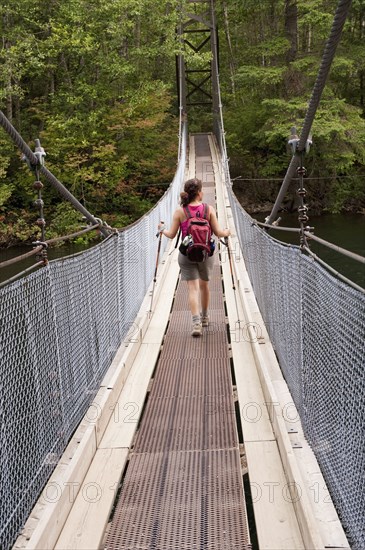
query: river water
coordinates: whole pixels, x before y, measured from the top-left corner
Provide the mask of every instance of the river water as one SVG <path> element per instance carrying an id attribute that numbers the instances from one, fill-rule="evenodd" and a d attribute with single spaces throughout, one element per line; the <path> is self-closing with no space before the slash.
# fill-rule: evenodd
<path id="1" fill-rule="evenodd" d="M 334 244 L 363 256 L 365 256 L 365 216 L 360 214 L 323 214 L 320 216 L 311 216 L 308 223 L 309 226 L 314 228 L 314 235 Z M 320 258 L 337 271 L 354 282 L 362 287 L 365 287 L 365 265 L 349 258 L 320 244 L 311 241 L 310 246 L 311 250 Z M 299 234 L 295 233 L 274 230 L 270 233 L 277 239 L 287 243 L 299 245 Z M 298 213 L 280 213 L 281 220 L 279 226 L 286 227 L 292 227 L 299 228 Z M 265 222 L 265 215 L 261 214 L 256 214 L 251 216 L 261 222 Z"/>
<path id="2" fill-rule="evenodd" d="M 89 248 L 93 244 L 85 245 L 78 245 L 70 243 L 65 243 L 64 245 L 48 249 L 48 259 L 51 260 L 78 253 Z M 36 263 L 35 255 L 31 257 L 6 267 L 0 269 L 0 283 L 3 282 Z M 20 245 L 22 246 L 15 246 L 5 249 L 0 247 L 0 263 L 7 260 L 23 254 L 32 250 L 33 246 Z"/>
<path id="3" fill-rule="evenodd" d="M 330 242 L 359 254 L 365 256 L 365 215 L 343 214 L 336 215 L 327 214 L 316 217 L 310 217 L 309 225 L 314 228 L 314 234 Z M 365 288 L 365 266 L 317 243 L 311 242 L 311 250 L 337 271 L 341 273 L 359 285 Z M 49 260 L 77 253 L 91 246 L 76 245 L 68 243 L 60 247 L 49 249 Z M 8 267 L 0 269 L 0 283 L 6 280 L 35 263 L 34 256 L 26 260 Z M 0 262 L 7 260 L 30 250 L 31 246 L 21 246 L 5 249 L 0 249 Z M 299 244 L 299 235 L 282 231 L 273 231 L 272 234 L 276 239 L 294 244 Z M 282 219 L 279 225 L 289 227 L 299 227 L 297 218 L 297 214 L 289 214 L 285 213 L 280 215 Z M 264 213 L 253 216 L 259 221 L 263 222 L 265 217 Z"/>

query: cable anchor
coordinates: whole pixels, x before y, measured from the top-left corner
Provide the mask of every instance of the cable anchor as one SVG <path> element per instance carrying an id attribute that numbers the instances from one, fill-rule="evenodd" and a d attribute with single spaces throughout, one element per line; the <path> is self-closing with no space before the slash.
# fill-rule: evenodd
<path id="1" fill-rule="evenodd" d="M 36 180 L 33 185 L 33 187 L 37 193 L 37 198 L 34 202 L 34 206 L 38 209 L 38 217 L 35 223 L 41 229 L 41 234 L 40 241 L 36 244 L 44 246 L 43 247 L 41 255 L 41 259 L 45 265 L 48 263 L 47 252 L 48 246 L 45 242 L 45 230 L 46 222 L 44 216 L 44 202 L 42 196 L 43 183 L 40 180 L 40 169 L 44 164 L 44 158 L 46 154 L 43 148 L 40 143 L 40 139 L 35 139 L 35 151 L 34 153 L 38 161 L 36 165 L 31 165 L 31 169 L 35 172 Z"/>
<path id="2" fill-rule="evenodd" d="M 33 247 L 37 247 L 42 246 L 42 249 L 36 256 L 37 261 L 43 261 L 43 265 L 48 265 L 48 244 L 47 242 L 38 240 L 39 241 L 32 242 Z"/>
<path id="3" fill-rule="evenodd" d="M 44 166 L 44 159 L 46 155 L 46 153 L 43 147 L 41 146 L 40 141 L 39 139 L 35 139 L 35 149 L 34 153 L 38 160 L 38 165 L 40 166 Z"/>
<path id="4" fill-rule="evenodd" d="M 39 167 L 45 166 L 44 165 L 44 159 L 46 155 L 46 153 L 44 149 L 41 145 L 39 139 L 35 139 L 35 147 L 34 154 L 37 158 L 37 162 L 36 164 L 32 163 L 28 157 L 24 154 L 21 156 L 21 160 L 25 162 L 30 170 L 34 172 L 35 171 L 36 171 L 38 175 Z M 38 179 L 40 178 L 37 175 Z"/>
<path id="5" fill-rule="evenodd" d="M 297 135 L 297 131 L 296 127 L 293 126 L 291 129 L 291 134 L 288 141 L 288 145 L 290 146 L 293 156 L 297 151 L 297 149 L 299 141 L 299 136 Z"/>

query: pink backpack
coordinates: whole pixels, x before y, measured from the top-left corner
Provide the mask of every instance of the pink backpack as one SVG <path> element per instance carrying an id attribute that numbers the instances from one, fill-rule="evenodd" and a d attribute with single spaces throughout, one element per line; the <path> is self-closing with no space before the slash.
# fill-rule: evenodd
<path id="1" fill-rule="evenodd" d="M 208 214 L 208 204 L 203 204 L 204 207 L 203 216 L 200 216 L 199 210 L 194 217 L 188 206 L 183 208 L 188 220 L 187 229 L 187 236 L 189 239 L 186 250 L 186 255 L 188 259 L 194 262 L 203 262 L 208 256 L 212 255 L 211 246 L 211 241 L 212 233 L 210 224 L 207 218 Z"/>

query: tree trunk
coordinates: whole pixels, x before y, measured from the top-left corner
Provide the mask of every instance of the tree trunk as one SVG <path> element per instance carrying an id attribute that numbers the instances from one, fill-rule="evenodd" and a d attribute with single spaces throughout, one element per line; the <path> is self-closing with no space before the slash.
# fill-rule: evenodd
<path id="1" fill-rule="evenodd" d="M 12 85 L 12 76 L 10 69 L 7 79 L 6 88 L 7 92 L 6 97 L 6 115 L 10 122 L 14 121 L 13 120 L 13 108 Z M 7 13 L 5 12 L 2 17 L 3 23 L 3 28 L 6 29 L 10 27 L 10 23 L 9 18 Z M 7 50 L 10 50 L 11 44 L 5 35 L 2 40 L 3 44 L 3 48 L 7 54 Z"/>
<path id="2" fill-rule="evenodd" d="M 235 67 L 234 58 L 231 39 L 229 25 L 228 11 L 226 2 L 223 0 L 224 23 L 225 33 L 226 38 L 228 47 L 229 63 L 230 72 L 231 88 L 233 96 L 235 95 Z"/>
<path id="3" fill-rule="evenodd" d="M 361 106 L 363 110 L 363 112 L 365 107 L 364 100 L 364 70 L 361 70 L 359 75 L 360 103 Z M 360 39 L 362 40 L 364 39 L 365 31 L 365 10 L 361 8 L 359 18 L 359 29 Z"/>
<path id="4" fill-rule="evenodd" d="M 6 115 L 9 121 L 12 123 L 13 119 L 13 101 L 12 97 L 11 90 L 9 90 L 6 100 Z"/>
<path id="5" fill-rule="evenodd" d="M 65 80 L 67 81 L 70 91 L 73 89 L 72 80 L 71 78 L 69 69 L 66 58 L 64 53 L 62 53 L 61 56 L 61 65 L 63 66 L 65 73 Z"/>
<path id="6" fill-rule="evenodd" d="M 287 53 L 287 62 L 291 62 L 295 60 L 297 55 L 298 29 L 298 15 L 297 0 L 285 0 L 285 29 L 286 35 L 290 43 L 290 47 Z"/>

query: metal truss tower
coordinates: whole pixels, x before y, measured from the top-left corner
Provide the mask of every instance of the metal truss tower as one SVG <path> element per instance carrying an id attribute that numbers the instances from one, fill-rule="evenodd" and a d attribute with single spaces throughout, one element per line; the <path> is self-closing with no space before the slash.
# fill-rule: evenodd
<path id="1" fill-rule="evenodd" d="M 188 112 L 190 108 L 197 107 L 209 108 L 213 113 L 214 126 L 219 114 L 218 45 L 218 36 L 215 19 L 214 0 L 185 0 L 184 4 L 187 8 L 186 13 L 182 7 L 181 20 L 178 32 L 182 52 L 177 58 L 177 75 L 179 99 L 179 103 L 184 112 Z"/>

